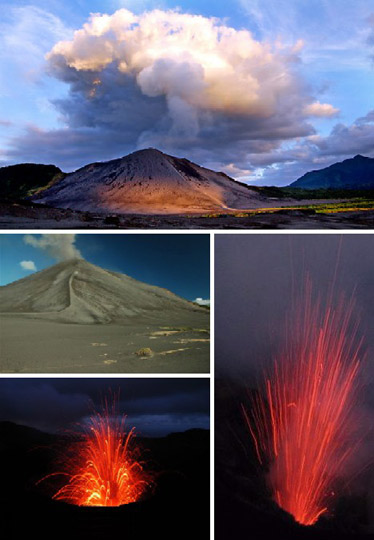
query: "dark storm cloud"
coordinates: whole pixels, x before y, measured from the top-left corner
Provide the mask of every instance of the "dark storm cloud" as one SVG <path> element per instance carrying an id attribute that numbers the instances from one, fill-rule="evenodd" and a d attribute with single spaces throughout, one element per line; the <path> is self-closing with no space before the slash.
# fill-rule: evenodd
<path id="1" fill-rule="evenodd" d="M 55 105 L 62 114 L 66 123 L 72 128 L 91 127 L 100 127 L 104 129 L 111 129 L 124 132 L 124 136 L 134 142 L 145 130 L 150 129 L 166 114 L 165 100 L 158 98 L 151 98 L 143 94 L 132 75 L 121 74 L 115 65 L 111 64 L 102 73 L 79 71 L 60 63 L 60 58 L 58 56 L 51 69 L 51 74 L 59 78 L 70 85 L 69 98 L 54 101 Z"/>
<path id="2" fill-rule="evenodd" d="M 25 133 L 12 139 L 5 154 L 9 160 L 52 162 L 69 171 L 92 161 L 110 159 L 137 149 L 153 146 L 169 153 L 184 156 L 203 165 L 216 164 L 217 170 L 229 167 L 235 162 L 236 168 L 251 169 L 250 156 L 277 151 L 283 142 L 314 134 L 315 130 L 309 121 L 310 117 L 336 115 L 336 109 L 315 99 L 298 70 L 300 45 L 285 47 L 255 40 L 249 31 L 230 28 L 220 20 L 170 11 L 155 10 L 136 16 L 127 10 L 120 10 L 111 15 L 93 15 L 71 40 L 58 42 L 47 57 L 49 74 L 69 86 L 68 98 L 53 101 L 66 127 L 47 132 L 30 126 Z"/>
<path id="3" fill-rule="evenodd" d="M 100 410 L 104 399 L 111 392 L 120 394 L 119 409 L 121 414 L 126 414 L 128 418 L 128 425 L 134 425 L 142 435 L 162 435 L 174 431 L 181 431 L 195 427 L 209 427 L 209 381 L 196 379 L 89 379 L 67 379 L 1 379 L 0 384 L 0 420 L 7 420 L 49 431 L 54 431 L 67 427 L 74 422 L 81 422 L 95 410 Z"/>
<path id="4" fill-rule="evenodd" d="M 339 112 L 333 105 L 320 102 L 301 74 L 302 42 L 293 47 L 256 40 L 249 31 L 230 28 L 221 20 L 171 11 L 156 10 L 137 15 L 123 8 L 110 15 L 93 14 L 85 25 L 74 33 L 72 40 L 58 41 L 47 56 L 49 75 L 67 85 L 68 97 L 52 101 L 65 125 L 61 129 L 45 130 L 32 126 L 9 140 L 8 148 L 1 152 L 8 164 L 23 161 L 54 163 L 67 172 L 92 162 L 113 159 L 142 148 L 155 147 L 163 151 L 227 173 L 236 178 L 263 184 L 283 185 L 292 182 L 308 171 L 327 166 L 339 160 L 359 153 L 372 156 L 374 131 L 371 113 L 350 125 L 337 123 L 328 136 L 318 136 L 311 121 L 313 117 L 335 117 Z M 371 45 L 371 33 L 366 40 Z"/>
<path id="5" fill-rule="evenodd" d="M 34 427 L 43 430 L 50 430 L 54 431 L 59 427 L 69 424 L 81 416 L 87 413 L 88 399 L 84 392 L 78 390 L 68 393 L 61 392 L 52 384 L 46 379 L 0 379 L 0 420 L 6 420 Z"/>
<path id="6" fill-rule="evenodd" d="M 96 74 L 85 74 L 76 81 L 72 76 L 69 98 L 54 102 L 68 127 L 49 131 L 30 126 L 22 136 L 14 137 L 6 154 L 13 160 L 51 162 L 56 164 L 66 171 L 75 169 L 90 162 L 111 159 L 141 148 L 156 147 L 168 153 L 187 158 L 198 163 L 213 166 L 220 170 L 234 162 L 242 169 L 251 168 L 251 156 L 255 157 L 277 150 L 284 141 L 315 134 L 315 129 L 302 117 L 303 100 L 292 94 L 279 97 L 279 109 L 268 117 L 248 116 L 222 112 L 199 112 L 197 123 L 198 129 L 190 128 L 191 111 L 187 111 L 187 117 L 180 119 L 181 129 L 175 127 L 167 109 L 166 99 L 143 96 L 132 77 L 118 74 L 111 65 L 100 75 L 102 82 L 93 97 L 88 97 Z"/>
<path id="7" fill-rule="evenodd" d="M 325 138 L 316 137 L 312 141 L 318 149 L 322 156 L 341 155 L 351 155 L 359 152 L 374 155 L 373 141 L 374 139 L 374 109 L 367 114 L 367 115 L 356 120 L 352 125 L 348 126 L 341 124 L 336 125 L 329 136 Z"/>
<path id="8" fill-rule="evenodd" d="M 324 168 L 336 162 L 361 154 L 368 157 L 374 157 L 374 109 L 366 115 L 359 118 L 349 126 L 342 123 L 335 125 L 330 134 L 324 137 L 316 135 L 308 137 L 291 149 L 283 151 L 276 151 L 265 152 L 256 156 L 249 156 L 249 160 L 255 165 L 266 167 L 270 165 L 264 172 L 263 178 L 261 183 L 271 185 L 281 185 L 288 184 L 296 180 L 309 171 Z"/>

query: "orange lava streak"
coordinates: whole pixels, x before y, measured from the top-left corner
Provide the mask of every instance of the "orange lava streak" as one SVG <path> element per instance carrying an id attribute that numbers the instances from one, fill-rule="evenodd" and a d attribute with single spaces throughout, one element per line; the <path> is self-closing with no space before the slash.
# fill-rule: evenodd
<path id="1" fill-rule="evenodd" d="M 73 450 L 66 463 L 66 471 L 62 472 L 69 480 L 52 498 L 81 506 L 117 506 L 138 501 L 150 484 L 150 477 L 144 470 L 141 462 L 137 460 L 136 449 L 130 449 L 134 435 L 133 429 L 127 433 L 125 426 L 125 417 L 118 417 L 115 401 L 110 411 L 106 401 L 103 415 L 98 413 L 90 417 L 82 439 L 75 444 Z"/>
<path id="2" fill-rule="evenodd" d="M 264 395 L 253 400 L 251 413 L 244 411 L 259 461 L 269 464 L 268 482 L 275 500 L 279 506 L 294 516 L 295 520 L 305 525 L 312 525 L 329 509 L 332 493 L 332 481 L 343 471 L 343 467 L 354 450 L 355 445 L 352 441 L 354 429 L 354 408 L 357 386 L 358 359 L 361 343 L 357 336 L 357 324 L 353 319 L 353 303 L 340 300 L 336 306 L 323 309 L 320 300 L 313 304 L 311 283 L 307 281 L 304 303 L 296 311 L 287 331 L 287 348 L 275 361 L 271 373 L 265 378 Z"/>

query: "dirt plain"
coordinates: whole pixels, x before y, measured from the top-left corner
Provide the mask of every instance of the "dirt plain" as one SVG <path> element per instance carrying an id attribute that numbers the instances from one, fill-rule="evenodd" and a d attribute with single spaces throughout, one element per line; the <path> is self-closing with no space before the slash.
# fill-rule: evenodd
<path id="1" fill-rule="evenodd" d="M 209 373 L 209 331 L 206 318 L 202 318 L 196 326 L 196 317 L 189 322 L 195 326 L 167 325 L 160 321 L 160 325 L 145 325 L 140 322 L 127 325 L 122 324 L 98 325 L 66 324 L 58 322 L 27 318 L 12 314 L 0 316 L 0 324 L 2 329 L 0 345 L 1 351 L 0 372 L 5 373 L 166 373 Z"/>
<path id="2" fill-rule="evenodd" d="M 311 209 L 292 209 L 288 208 L 273 210 L 269 207 L 263 211 L 252 211 L 232 212 L 208 214 L 158 215 L 130 214 L 103 214 L 75 211 L 67 209 L 58 209 L 32 203 L 14 203 L 0 202 L 0 229 L 125 229 L 236 229 L 363 229 L 374 228 L 374 209 L 360 209 L 332 212 L 324 212 Z M 298 205 L 306 204 L 312 201 L 298 201 Z M 322 205 L 327 201 L 317 201 Z"/>

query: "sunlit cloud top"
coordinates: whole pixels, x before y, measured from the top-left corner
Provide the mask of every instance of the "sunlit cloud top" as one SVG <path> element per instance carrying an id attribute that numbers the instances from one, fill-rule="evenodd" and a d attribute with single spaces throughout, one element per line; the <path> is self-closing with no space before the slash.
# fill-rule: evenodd
<path id="1" fill-rule="evenodd" d="M 5 163 L 25 161 L 53 163 L 68 171 L 93 161 L 112 159 L 138 149 L 153 146 L 167 152 L 225 172 L 248 182 L 287 184 L 311 168 L 332 163 L 340 158 L 339 143 L 343 131 L 356 133 L 351 148 L 346 145 L 343 157 L 352 157 L 354 152 L 373 156 L 361 136 L 374 135 L 369 94 L 374 95 L 374 85 L 367 76 L 372 69 L 374 8 L 371 13 L 366 1 L 315 0 L 312 7 L 302 6 L 295 0 L 265 3 L 254 0 L 238 0 L 229 6 L 222 2 L 200 4 L 191 0 L 183 2 L 179 8 L 166 0 L 162 4 L 151 0 L 137 5 L 131 1 L 69 3 L 74 16 L 55 4 L 27 6 L 17 0 L 18 6 L 8 8 L 13 18 L 3 25 L 7 58 L 21 59 L 23 33 L 34 75 L 27 74 L 26 83 L 35 95 L 38 113 L 25 114 L 25 103 L 19 102 L 26 123 L 13 125 L 14 119 L 9 114 L 0 119 L 4 143 L 0 156 Z M 351 97 L 355 80 L 359 98 L 354 106 Z M 35 38 L 44 27 L 48 32 L 41 42 Z M 28 10 L 33 21 L 32 29 L 25 21 Z M 343 35 L 340 27 L 345 20 L 349 31 Z"/>

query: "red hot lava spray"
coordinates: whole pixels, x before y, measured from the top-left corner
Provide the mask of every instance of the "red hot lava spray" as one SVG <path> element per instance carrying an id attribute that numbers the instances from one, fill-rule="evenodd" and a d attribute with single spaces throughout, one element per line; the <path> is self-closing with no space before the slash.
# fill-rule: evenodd
<path id="1" fill-rule="evenodd" d="M 355 449 L 354 435 L 355 427 L 355 404 L 357 400 L 357 378 L 360 362 L 361 341 L 358 337 L 358 322 L 353 318 L 354 302 L 341 297 L 334 306 L 329 297 L 325 306 L 320 300 L 313 302 L 312 287 L 308 278 L 302 304 L 296 307 L 287 326 L 285 346 L 282 353 L 276 358 L 269 373 L 265 375 L 262 394 L 253 400 L 251 411 L 243 410 L 254 444 L 259 462 L 269 468 L 268 483 L 274 499 L 279 506 L 294 516 L 295 520 L 304 525 L 314 525 L 320 516 L 328 512 L 334 495 L 333 482 L 342 472 Z"/>
<path id="2" fill-rule="evenodd" d="M 119 416 L 117 409 L 118 398 L 112 397 L 112 405 L 108 399 L 104 399 L 103 412 L 92 414 L 76 436 L 76 441 L 72 443 L 68 450 L 63 470 L 50 476 L 61 476 L 68 481 L 53 495 L 54 499 L 81 506 L 118 506 L 138 501 L 152 483 L 151 476 L 143 469 L 143 464 L 139 459 L 139 450 L 135 443 L 134 428 L 129 431 L 125 428 L 125 416 Z"/>

